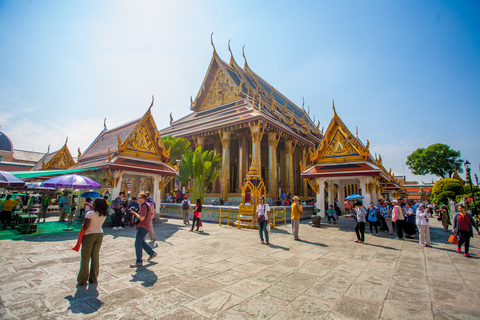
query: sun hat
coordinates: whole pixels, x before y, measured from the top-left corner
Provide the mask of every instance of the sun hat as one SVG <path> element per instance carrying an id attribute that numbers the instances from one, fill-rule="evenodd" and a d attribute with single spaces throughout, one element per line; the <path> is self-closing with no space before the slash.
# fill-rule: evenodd
<path id="1" fill-rule="evenodd" d="M 298 196 L 294 196 L 293 199 L 294 200 L 299 200 L 299 197 Z"/>
<path id="2" fill-rule="evenodd" d="M 399 200 L 396 199 L 392 200 L 392 203 L 398 203 L 398 201 Z"/>

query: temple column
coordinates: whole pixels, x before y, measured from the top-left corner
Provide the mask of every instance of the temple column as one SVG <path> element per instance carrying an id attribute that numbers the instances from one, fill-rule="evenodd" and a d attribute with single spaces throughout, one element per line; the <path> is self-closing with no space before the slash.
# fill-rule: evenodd
<path id="1" fill-rule="evenodd" d="M 302 161 L 305 169 L 308 165 L 307 152 L 307 147 L 304 147 L 302 150 Z M 305 202 L 307 200 L 308 192 L 308 184 L 306 179 L 302 179 L 303 181 L 303 190 L 304 198 Z"/>
<path id="2" fill-rule="evenodd" d="M 246 141 L 244 136 L 240 136 L 239 139 L 239 155 L 238 176 L 238 180 L 239 190 L 242 190 L 244 177 L 246 176 L 246 172 L 245 168 L 244 168 L 247 161 L 246 158 L 247 154 L 246 145 Z"/>
<path id="3" fill-rule="evenodd" d="M 195 138 L 195 148 L 198 148 L 200 145 L 202 148 L 202 153 L 204 150 L 203 151 L 204 146 L 204 142 L 205 138 L 199 136 Z"/>
<path id="4" fill-rule="evenodd" d="M 286 156 L 286 185 L 287 191 L 291 194 L 292 198 L 295 194 L 293 187 L 293 153 L 294 151 L 293 140 L 286 140 L 285 142 Z"/>
<path id="5" fill-rule="evenodd" d="M 366 207 L 371 201 L 371 196 L 368 192 L 367 185 L 367 181 L 366 177 L 362 177 L 358 179 L 360 180 L 360 185 L 362 192 L 362 196 L 364 196 L 363 203 Z"/>
<path id="6" fill-rule="evenodd" d="M 334 205 L 334 187 L 333 182 L 334 181 L 330 180 L 328 182 L 328 204 L 330 205 Z"/>
<path id="7" fill-rule="evenodd" d="M 324 195 L 325 197 L 325 179 L 319 178 L 317 178 L 317 182 L 319 186 L 317 196 L 316 202 L 317 204 L 317 209 L 320 209 L 320 214 L 318 214 L 322 217 L 325 217 L 326 215 L 325 200 Z"/>
<path id="8" fill-rule="evenodd" d="M 345 213 L 345 203 L 344 205 L 345 199 L 345 191 L 344 184 L 340 179 L 338 186 L 338 205 L 342 213 Z"/>
<path id="9" fill-rule="evenodd" d="M 269 149 L 269 190 L 272 195 L 275 199 L 278 197 L 277 178 L 277 156 L 276 151 L 281 135 L 280 133 L 277 139 L 277 132 L 273 131 L 267 133 L 268 137 Z"/>
<path id="10" fill-rule="evenodd" d="M 261 142 L 266 125 L 267 124 L 260 121 L 257 122 L 259 123 L 249 123 L 252 139 L 252 162 L 255 162 L 258 173 L 260 177 L 261 175 Z"/>
<path id="11" fill-rule="evenodd" d="M 222 168 L 221 191 L 221 196 L 224 201 L 227 200 L 230 182 L 230 147 L 231 131 L 220 131 L 220 135 L 222 146 Z"/>

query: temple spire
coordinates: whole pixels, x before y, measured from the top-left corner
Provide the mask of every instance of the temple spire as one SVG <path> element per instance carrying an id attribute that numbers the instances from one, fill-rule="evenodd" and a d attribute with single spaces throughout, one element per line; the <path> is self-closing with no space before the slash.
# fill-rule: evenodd
<path id="1" fill-rule="evenodd" d="M 215 47 L 213 41 L 213 36 L 214 32 L 212 32 L 211 35 L 211 44 L 213 48 L 214 52 L 213 53 L 215 57 L 217 55 Z"/>
<path id="2" fill-rule="evenodd" d="M 231 39 L 229 39 L 228 44 L 228 49 L 231 55 L 230 60 L 230 64 L 234 63 L 233 53 L 232 52 L 230 46 Z"/>
<path id="3" fill-rule="evenodd" d="M 248 65 L 247 60 L 244 53 L 245 44 L 242 48 L 242 54 L 244 58 L 245 62 L 244 68 L 245 70 L 249 68 Z"/>

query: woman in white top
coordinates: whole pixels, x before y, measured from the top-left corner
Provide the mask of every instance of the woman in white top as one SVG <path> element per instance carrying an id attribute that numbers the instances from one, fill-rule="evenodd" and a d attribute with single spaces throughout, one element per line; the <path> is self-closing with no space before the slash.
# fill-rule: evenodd
<path id="1" fill-rule="evenodd" d="M 429 216 L 430 216 L 429 212 L 425 210 L 425 206 L 424 204 L 420 204 L 416 212 L 416 221 L 417 227 L 419 231 L 419 245 L 423 247 L 431 247 L 430 243 L 429 220 Z"/>
<path id="2" fill-rule="evenodd" d="M 267 227 L 269 219 L 270 209 L 269 205 L 265 203 L 265 199 L 264 196 L 261 196 L 259 205 L 257 205 L 256 214 L 255 212 L 254 220 L 258 221 L 258 225 L 260 238 L 262 244 L 264 243 L 264 239 L 263 234 L 265 234 L 266 245 L 267 244 L 269 244 L 269 235 L 267 229 Z"/>
<path id="3" fill-rule="evenodd" d="M 86 213 L 84 222 L 81 228 L 85 230 L 84 236 L 82 241 L 80 270 L 77 279 L 78 285 L 86 285 L 87 279 L 89 283 L 97 283 L 97 279 L 99 272 L 99 253 L 103 238 L 103 233 L 102 226 L 108 213 L 108 207 L 105 199 L 97 198 L 94 202 L 92 210 Z M 90 271 L 89 268 L 89 263 L 91 259 Z"/>

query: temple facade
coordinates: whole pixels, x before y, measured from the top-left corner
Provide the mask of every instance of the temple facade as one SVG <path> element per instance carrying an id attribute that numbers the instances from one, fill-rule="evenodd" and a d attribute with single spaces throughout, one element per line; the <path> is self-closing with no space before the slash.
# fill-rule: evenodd
<path id="1" fill-rule="evenodd" d="M 332 101 L 334 115 L 318 147 L 310 156 L 310 165 L 302 171 L 302 175 L 316 192 L 317 206 L 320 209 L 320 213 L 324 218 L 327 206 L 337 201 L 341 211 L 345 212 L 344 200 L 348 195 L 359 194 L 364 197 L 363 202 L 367 205 L 371 202 L 375 203 L 382 197 L 386 199 L 399 197 L 406 194 L 401 181 L 392 174 L 391 169 L 387 172 L 382 163 L 382 159 L 380 155 L 373 157 L 369 150 L 369 141 L 365 144 L 356 136 L 351 133 L 337 114 Z"/>
<path id="2" fill-rule="evenodd" d="M 202 146 L 204 150 L 213 150 L 215 154 L 222 154 L 223 159 L 221 176 L 211 186 L 206 198 L 221 198 L 226 201 L 241 202 L 241 190 L 251 164 L 255 162 L 259 174 L 265 182 L 267 198 L 279 198 L 279 192 L 286 192 L 304 197 L 314 198 L 315 193 L 301 176 L 301 168 L 309 163 L 309 155 L 321 140 L 322 134 L 319 128 L 320 123 L 315 124 L 303 107 L 299 107 L 251 70 L 246 60 L 243 69 L 237 64 L 229 47 L 231 55 L 229 64 L 225 62 L 218 56 L 212 41 L 213 55 L 203 82 L 195 99 L 191 99 L 190 114 L 174 122 L 171 114 L 170 126 L 160 131 L 161 136 L 170 135 L 184 138 L 191 142 L 193 147 Z"/>
<path id="3" fill-rule="evenodd" d="M 142 118 L 134 120 L 112 129 L 108 129 L 104 123 L 104 128 L 83 154 L 79 151 L 77 164 L 70 169 L 90 169 L 83 173 L 92 177 L 104 187 L 111 189 L 111 195 L 114 199 L 122 190 L 126 195 L 137 196 L 139 192 L 149 191 L 151 196 L 156 203 L 160 203 L 162 196 L 161 191 L 165 186 L 176 174 L 177 170 L 169 165 L 170 150 L 165 149 L 151 113 L 152 104 Z"/>
<path id="4" fill-rule="evenodd" d="M 70 168 L 75 165 L 75 161 L 72 156 L 67 146 L 68 138 L 67 138 L 63 147 L 59 151 L 50 152 L 50 146 L 48 147 L 48 151 L 44 155 L 33 167 L 32 170 L 38 171 L 39 170 L 65 170 Z"/>

